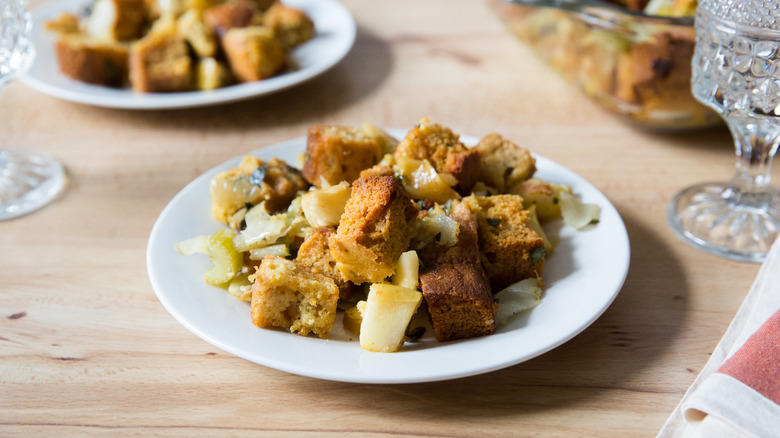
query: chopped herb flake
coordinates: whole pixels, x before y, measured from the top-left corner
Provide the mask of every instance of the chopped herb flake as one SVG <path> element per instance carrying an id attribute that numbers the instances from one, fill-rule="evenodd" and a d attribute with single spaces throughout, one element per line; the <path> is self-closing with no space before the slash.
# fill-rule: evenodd
<path id="1" fill-rule="evenodd" d="M 426 331 L 426 328 L 421 326 L 416 327 L 416 328 L 408 330 L 407 334 L 406 335 L 409 339 L 409 340 L 413 342 L 418 340 L 419 338 L 423 336 Z"/>
<path id="2" fill-rule="evenodd" d="M 533 264 L 535 264 L 541 260 L 547 253 L 546 249 L 544 247 L 541 247 L 534 249 L 531 254 L 531 259 Z"/>
<path id="3" fill-rule="evenodd" d="M 256 169 L 251 174 L 248 179 L 250 183 L 256 186 L 262 186 L 267 172 L 267 165 L 264 163 Z"/>
<path id="4" fill-rule="evenodd" d="M 501 222 L 499 219 L 489 218 L 487 218 L 487 222 L 492 226 L 499 226 Z"/>

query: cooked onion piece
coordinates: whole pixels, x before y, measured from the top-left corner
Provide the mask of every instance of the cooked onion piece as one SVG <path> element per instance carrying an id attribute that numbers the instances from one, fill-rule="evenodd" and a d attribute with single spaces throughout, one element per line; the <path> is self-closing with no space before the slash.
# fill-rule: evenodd
<path id="1" fill-rule="evenodd" d="M 520 312 L 532 309 L 541 302 L 542 289 L 539 287 L 536 279 L 530 278 L 511 285 L 493 296 L 499 307 L 495 314 L 494 318 L 497 325 L 505 325 L 510 317 Z"/>
<path id="2" fill-rule="evenodd" d="M 460 197 L 451 186 L 457 183 L 451 175 L 445 176 L 439 174 L 427 160 L 416 160 L 408 157 L 400 156 L 396 158 L 395 170 L 400 174 L 401 180 L 405 188 L 412 198 L 426 200 L 439 203 L 444 203 L 453 198 L 459 199 Z"/>
<path id="3" fill-rule="evenodd" d="M 235 235 L 231 230 L 221 229 L 210 236 L 201 236 L 192 238 L 175 244 L 175 248 L 180 254 L 187 255 L 198 253 L 206 254 L 212 262 L 212 266 L 204 275 L 204 280 L 207 284 L 215 286 L 221 286 L 227 283 L 241 271 L 243 264 L 243 258 L 240 252 L 233 246 L 233 239 Z"/>
<path id="4" fill-rule="evenodd" d="M 452 246 L 457 242 L 459 230 L 459 226 L 458 222 L 446 215 L 439 205 L 435 205 L 433 208 L 429 209 L 426 216 L 416 218 L 413 224 L 413 229 L 414 235 L 412 239 L 413 243 L 417 248 L 421 248 L 431 243 L 435 243 L 446 246 Z"/>
<path id="5" fill-rule="evenodd" d="M 329 226 L 338 225 L 340 218 L 344 211 L 345 205 L 351 194 L 351 188 L 347 182 L 343 181 L 341 183 L 325 188 L 313 190 L 306 193 L 302 196 L 302 206 L 304 215 L 309 223 L 314 227 Z"/>
<path id="6" fill-rule="evenodd" d="M 239 274 L 230 281 L 228 285 L 228 292 L 232 295 L 243 301 L 250 302 L 251 300 L 251 294 L 252 282 L 249 278 L 250 274 L 243 273 L 245 274 Z"/>
<path id="7" fill-rule="evenodd" d="M 551 254 L 554 248 L 553 244 L 547 236 L 543 228 L 540 223 L 537 214 L 536 207 L 537 206 L 533 205 L 528 208 L 529 216 L 529 227 L 535 231 L 539 236 L 542 240 L 544 244 L 544 248 L 547 254 Z"/>
<path id="8" fill-rule="evenodd" d="M 362 313 L 362 322 L 360 328 L 360 346 L 366 350 L 378 352 L 394 352 L 400 349 L 405 339 L 405 332 L 411 318 L 417 310 L 422 300 L 422 294 L 418 291 L 398 286 L 386 284 L 371 284 L 364 311 Z"/>
<path id="9" fill-rule="evenodd" d="M 599 205 L 584 203 L 577 197 L 569 193 L 563 191 L 559 193 L 562 216 L 565 224 L 580 230 L 591 224 L 599 222 L 600 209 Z"/>
<path id="10" fill-rule="evenodd" d="M 413 250 L 402 253 L 398 261 L 392 280 L 392 284 L 414 290 L 418 290 L 419 280 L 419 259 L 416 251 Z"/>

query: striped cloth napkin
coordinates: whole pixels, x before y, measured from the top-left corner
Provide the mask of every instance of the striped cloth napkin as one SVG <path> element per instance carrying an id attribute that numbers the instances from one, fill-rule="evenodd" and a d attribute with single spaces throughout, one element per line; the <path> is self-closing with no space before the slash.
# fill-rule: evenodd
<path id="1" fill-rule="evenodd" d="M 750 291 L 726 333 L 717 346 L 710 359 L 659 433 L 658 438 L 780 437 L 780 238 L 773 245 Z"/>

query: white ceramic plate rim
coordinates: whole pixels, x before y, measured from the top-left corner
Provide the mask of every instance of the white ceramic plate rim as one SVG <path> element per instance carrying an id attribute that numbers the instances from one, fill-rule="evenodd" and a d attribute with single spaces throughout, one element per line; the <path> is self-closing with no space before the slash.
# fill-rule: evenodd
<path id="1" fill-rule="evenodd" d="M 602 208 L 598 226 L 578 232 L 568 227 L 559 229 L 560 243 L 546 264 L 544 298 L 536 308 L 514 318 L 490 336 L 440 344 L 427 335 L 425 342 L 407 343 L 401 352 L 389 354 L 369 352 L 361 349 L 357 340 L 347 341 L 350 337 L 337 318 L 329 340 L 298 336 L 282 330 L 259 329 L 252 325 L 249 315 L 249 305 L 234 298 L 222 290 L 204 284 L 201 277 L 210 264 L 205 256 L 181 256 L 173 249 L 176 242 L 198 235 L 211 234 L 222 226 L 211 217 L 208 185 L 213 175 L 238 163 L 242 157 L 236 157 L 202 174 L 178 193 L 163 210 L 151 231 L 147 251 L 147 269 L 152 286 L 163 306 L 185 327 L 214 346 L 255 363 L 295 374 L 329 380 L 362 383 L 411 383 L 459 378 L 505 368 L 540 355 L 566 342 L 594 322 L 610 305 L 622 286 L 627 274 L 630 257 L 629 241 L 624 224 L 615 208 L 601 192 L 577 174 L 537 154 L 537 176 L 550 181 L 569 185 L 584 202 L 597 203 Z M 275 157 L 294 163 L 305 147 L 305 137 L 248 152 L 265 160 Z M 461 136 L 465 143 L 474 145 L 476 138 Z M 390 131 L 397 136 L 404 131 Z"/>
<path id="2" fill-rule="evenodd" d="M 307 81 L 325 72 L 345 57 L 350 50 L 356 38 L 356 24 L 348 10 L 335 0 L 285 0 L 285 4 L 304 10 L 314 21 L 316 29 L 315 38 L 293 50 L 289 56 L 300 68 L 265 80 L 231 86 L 210 91 L 198 91 L 179 93 L 138 93 L 128 89 L 117 89 L 79 82 L 60 73 L 54 49 L 56 38 L 53 33 L 44 29 L 44 23 L 63 12 L 78 13 L 89 0 L 59 0 L 43 4 L 32 10 L 33 24 L 32 39 L 36 47 L 37 55 L 31 67 L 20 79 L 25 84 L 44 93 L 70 101 L 102 107 L 139 110 L 184 108 L 214 105 L 256 97 L 280 91 Z"/>

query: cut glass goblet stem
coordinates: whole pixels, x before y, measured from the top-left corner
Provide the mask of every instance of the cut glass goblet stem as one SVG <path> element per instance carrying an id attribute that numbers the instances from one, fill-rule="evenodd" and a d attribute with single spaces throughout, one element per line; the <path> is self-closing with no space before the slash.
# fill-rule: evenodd
<path id="1" fill-rule="evenodd" d="M 734 139 L 737 159 L 733 178 L 728 183 L 704 183 L 685 189 L 673 198 L 668 209 L 668 219 L 673 230 L 686 241 L 703 250 L 720 256 L 742 261 L 761 262 L 780 232 L 780 198 L 771 185 L 771 165 L 780 141 L 780 67 L 780 25 L 775 16 L 780 0 L 747 0 L 743 3 L 702 0 L 699 4 L 695 21 L 697 42 L 692 63 L 692 92 L 698 100 L 716 110 L 726 122 Z"/>
<path id="2" fill-rule="evenodd" d="M 45 154 L 9 150 L 0 145 L 0 220 L 9 219 L 29 213 L 47 204 L 61 191 L 65 184 L 65 173 L 60 163 Z M 29 67 L 34 56 L 34 48 L 29 38 L 31 23 L 29 13 L 25 10 L 26 0 L 3 0 L 0 4 L 0 90 Z"/>
<path id="3" fill-rule="evenodd" d="M 44 154 L 38 153 L 0 149 L 0 220 L 11 219 L 34 211 L 46 205 L 58 195 L 65 185 L 65 173 L 60 163 L 54 159 Z"/>

